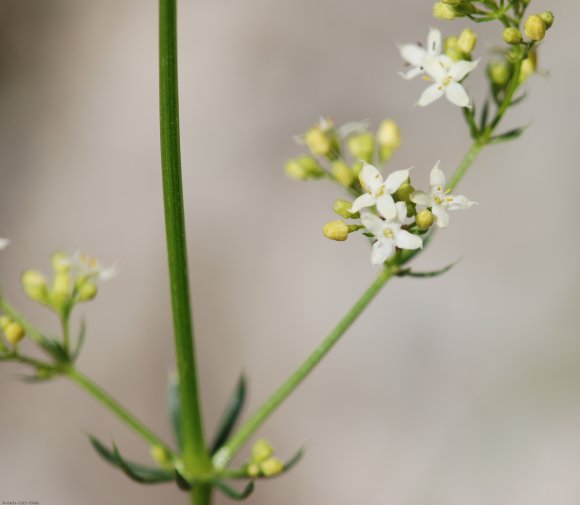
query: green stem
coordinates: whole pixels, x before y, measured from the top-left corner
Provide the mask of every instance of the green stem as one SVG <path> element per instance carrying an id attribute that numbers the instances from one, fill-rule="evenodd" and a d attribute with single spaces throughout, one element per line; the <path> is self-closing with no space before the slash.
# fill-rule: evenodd
<path id="1" fill-rule="evenodd" d="M 191 505 L 210 505 L 212 501 L 212 486 L 205 484 L 200 484 L 193 488 L 190 495 L 191 499 Z"/>
<path id="2" fill-rule="evenodd" d="M 158 437 L 148 428 L 139 421 L 128 411 L 108 394 L 78 370 L 71 366 L 66 369 L 63 373 L 70 379 L 118 416 L 121 420 L 148 442 L 152 445 L 158 446 L 163 448 L 171 454 L 173 453 L 169 446 Z"/>
<path id="3" fill-rule="evenodd" d="M 375 280 L 348 312 L 320 344 L 293 374 L 289 377 L 237 432 L 224 447 L 217 452 L 214 458 L 214 464 L 217 469 L 223 469 L 231 459 L 270 415 L 274 412 L 308 375 L 333 347 L 394 274 L 397 267 L 385 267 Z"/>
<path id="4" fill-rule="evenodd" d="M 160 120 L 162 171 L 167 246 L 171 292 L 176 355 L 180 389 L 182 428 L 183 432 L 183 455 L 186 473 L 190 476 L 207 471 L 211 466 L 204 438 L 195 359 L 193 327 L 190 303 L 182 181 L 181 177 L 177 61 L 177 23 L 176 0 L 159 0 L 159 60 L 160 82 Z"/>

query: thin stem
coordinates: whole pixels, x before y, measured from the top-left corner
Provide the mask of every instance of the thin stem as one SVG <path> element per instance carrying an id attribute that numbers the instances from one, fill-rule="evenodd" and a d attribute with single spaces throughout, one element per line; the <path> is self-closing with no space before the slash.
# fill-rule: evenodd
<path id="1" fill-rule="evenodd" d="M 386 267 L 348 312 L 320 344 L 293 374 L 289 377 L 237 432 L 222 449 L 217 452 L 214 458 L 214 464 L 217 469 L 223 469 L 231 459 L 241 448 L 268 417 L 272 414 L 309 374 L 334 346 L 353 323 L 393 275 L 398 267 Z"/>
<path id="2" fill-rule="evenodd" d="M 138 420 L 126 409 L 87 377 L 78 370 L 71 366 L 66 369 L 63 373 L 74 382 L 91 395 L 115 414 L 126 424 L 148 442 L 152 445 L 162 447 L 170 453 L 173 453 L 169 446 Z"/>
<path id="3" fill-rule="evenodd" d="M 191 501 L 191 505 L 211 505 L 212 499 L 212 486 L 205 484 L 200 484 L 193 488 L 190 495 Z"/>
<path id="4" fill-rule="evenodd" d="M 67 315 L 61 315 L 60 318 L 61 325 L 63 337 L 63 344 L 66 351 L 68 353 L 70 349 L 70 339 L 69 320 L 69 316 Z"/>
<path id="5" fill-rule="evenodd" d="M 180 388 L 181 410 L 183 437 L 183 454 L 186 473 L 190 476 L 211 469 L 211 463 L 208 455 L 204 438 L 195 359 L 193 326 L 190 302 L 182 182 L 181 174 L 177 66 L 177 23 L 176 0 L 159 0 L 160 120 L 162 171 L 166 232 L 176 354 Z"/>

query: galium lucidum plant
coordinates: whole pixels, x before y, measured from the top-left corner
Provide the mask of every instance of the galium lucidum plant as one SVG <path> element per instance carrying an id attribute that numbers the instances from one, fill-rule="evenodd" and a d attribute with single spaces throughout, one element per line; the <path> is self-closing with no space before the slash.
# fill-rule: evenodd
<path id="1" fill-rule="evenodd" d="M 424 107 L 443 97 L 461 110 L 473 142 L 455 171 L 439 161 L 436 153 L 425 188 L 419 171 L 401 167 L 385 171 L 402 142 L 399 128 L 392 119 L 385 119 L 374 132 L 367 122 L 348 123 L 340 127 L 325 117 L 295 139 L 309 151 L 285 163 L 286 175 L 299 181 L 326 179 L 338 184 L 347 194 L 333 203 L 333 211 L 340 217 L 322 226 L 325 237 L 344 242 L 351 234 L 360 232 L 371 243 L 370 263 L 379 270 L 377 278 L 303 363 L 240 427 L 236 427 L 246 398 L 246 381 L 242 376 L 211 439 L 206 437 L 201 414 L 189 293 L 179 145 L 177 70 L 176 0 L 160 0 L 160 109 L 163 188 L 177 368 L 178 374 L 170 380 L 168 399 L 170 421 L 175 435 L 174 445 L 164 441 L 111 396 L 82 373 L 75 364 L 86 333 L 84 321 L 73 339 L 70 317 L 77 306 L 95 299 L 102 283 L 118 273 L 85 254 L 54 253 L 51 278 L 36 270 L 24 271 L 22 285 L 29 298 L 52 311 L 61 323 L 61 336 L 53 336 L 35 326 L 0 293 L 0 361 L 19 363 L 33 370 L 26 380 L 43 381 L 67 377 L 105 406 L 149 445 L 152 462 L 144 464 L 127 460 L 116 445 L 109 446 L 90 436 L 90 441 L 99 455 L 134 481 L 146 484 L 173 482 L 188 494 L 193 505 L 208 505 L 216 490 L 237 501 L 245 498 L 253 492 L 255 482 L 280 475 L 294 466 L 302 456 L 302 449 L 287 461 L 280 458 L 266 439 L 256 440 L 242 465 L 232 467 L 231 462 L 264 423 L 326 355 L 387 282 L 394 277 L 430 277 L 444 273 L 453 265 L 431 272 L 417 272 L 407 264 L 432 241 L 435 229 L 444 230 L 449 224 L 451 211 L 468 209 L 476 203 L 456 192 L 456 188 L 484 146 L 517 139 L 525 129 L 496 132 L 505 114 L 525 98 L 521 88 L 536 70 L 539 46 L 555 20 L 552 12 L 528 13 L 531 0 L 446 0 L 433 5 L 433 13 L 439 20 L 469 19 L 476 23 L 498 22 L 503 30 L 492 59 L 485 62 L 485 55 L 476 55 L 477 35 L 471 27 L 444 39 L 440 30 L 432 27 L 427 33 L 427 45 L 403 44 L 398 47 L 406 68 L 399 74 L 408 81 L 420 76 L 430 83 L 420 93 L 416 105 Z M 481 75 L 489 81 L 489 95 L 480 107 L 469 95 L 468 79 Z M 41 352 L 41 359 L 28 353 L 35 347 Z M 0 237 L 0 248 L 6 247 L 9 241 Z M 243 486 L 231 484 L 238 479 Z"/>

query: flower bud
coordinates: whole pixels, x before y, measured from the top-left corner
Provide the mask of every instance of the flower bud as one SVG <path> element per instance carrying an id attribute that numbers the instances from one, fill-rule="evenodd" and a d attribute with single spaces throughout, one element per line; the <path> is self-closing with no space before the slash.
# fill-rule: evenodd
<path id="1" fill-rule="evenodd" d="M 53 254 L 51 258 L 52 267 L 55 273 L 67 273 L 70 269 L 70 265 L 71 261 L 68 255 L 60 251 Z"/>
<path id="2" fill-rule="evenodd" d="M 262 462 L 271 457 L 273 453 L 273 448 L 266 439 L 260 439 L 255 442 L 252 448 L 252 462 L 257 463 Z"/>
<path id="3" fill-rule="evenodd" d="M 489 77 L 493 84 L 500 87 L 506 85 L 510 78 L 511 73 L 510 68 L 506 62 L 502 61 L 491 61 L 488 67 L 488 71 Z"/>
<path id="4" fill-rule="evenodd" d="M 247 466 L 246 471 L 247 475 L 252 478 L 258 477 L 260 473 L 260 469 L 258 465 L 253 463 Z"/>
<path id="5" fill-rule="evenodd" d="M 541 12 L 540 16 L 545 23 L 546 27 L 546 29 L 548 29 L 553 25 L 554 19 L 554 14 L 550 11 L 546 11 L 542 13 Z"/>
<path id="6" fill-rule="evenodd" d="M 352 156 L 356 159 L 360 159 L 370 163 L 372 162 L 374 153 L 375 145 L 374 135 L 369 132 L 363 132 L 358 134 L 352 135 L 348 138 L 347 143 L 348 148 Z"/>
<path id="7" fill-rule="evenodd" d="M 410 196 L 416 189 L 407 181 L 400 185 L 394 194 L 395 199 L 398 201 L 403 201 L 407 203 L 411 202 Z"/>
<path id="8" fill-rule="evenodd" d="M 349 227 L 344 221 L 340 220 L 337 220 L 326 223 L 323 228 L 323 233 L 326 238 L 337 241 L 343 241 L 347 240 L 349 232 Z"/>
<path id="9" fill-rule="evenodd" d="M 457 12 L 453 7 L 442 2 L 436 2 L 433 7 L 433 15 L 437 18 L 441 20 L 454 20 L 457 16 Z"/>
<path id="10" fill-rule="evenodd" d="M 173 468 L 173 461 L 170 453 L 164 448 L 160 446 L 155 445 L 151 446 L 149 451 L 152 458 L 160 467 L 169 469 Z"/>
<path id="11" fill-rule="evenodd" d="M 296 180 L 301 180 L 316 179 L 321 177 L 325 174 L 323 170 L 315 159 L 309 156 L 304 155 L 294 159 L 288 160 L 285 165 L 285 171 L 288 176 Z"/>
<path id="12" fill-rule="evenodd" d="M 545 21 L 538 15 L 534 14 L 534 15 L 529 16 L 525 22 L 524 28 L 526 36 L 534 41 L 540 41 L 544 39 L 547 28 Z"/>
<path id="13" fill-rule="evenodd" d="M 48 290 L 46 277 L 38 271 L 32 270 L 26 270 L 22 277 L 22 284 L 25 292 L 32 300 L 43 303 L 46 303 L 48 299 Z"/>
<path id="14" fill-rule="evenodd" d="M 25 334 L 24 328 L 17 322 L 11 320 L 3 329 L 6 340 L 14 346 L 15 346 L 21 341 Z"/>
<path id="15" fill-rule="evenodd" d="M 71 279 L 68 271 L 61 271 L 55 275 L 52 288 L 49 294 L 49 300 L 54 309 L 58 311 L 62 311 L 69 300 L 71 288 Z"/>
<path id="16" fill-rule="evenodd" d="M 466 54 L 470 54 L 474 49 L 476 45 L 477 41 L 477 36 L 474 31 L 468 28 L 468 29 L 463 30 L 459 37 L 457 45 L 458 49 Z"/>
<path id="17" fill-rule="evenodd" d="M 93 281 L 87 280 L 80 285 L 77 289 L 78 302 L 84 302 L 89 301 L 95 298 L 98 292 L 98 287 Z"/>
<path id="18" fill-rule="evenodd" d="M 434 217 L 431 211 L 425 209 L 417 214 L 415 218 L 416 223 L 419 228 L 425 230 L 429 228 L 433 225 L 434 221 Z"/>
<path id="19" fill-rule="evenodd" d="M 352 169 L 343 161 L 343 160 L 339 159 L 332 162 L 331 172 L 339 184 L 346 188 L 350 187 L 356 178 L 356 177 Z"/>
<path id="20" fill-rule="evenodd" d="M 443 3 L 454 7 L 459 6 L 463 3 L 463 0 L 443 0 Z"/>
<path id="21" fill-rule="evenodd" d="M 271 457 L 263 461 L 259 466 L 261 471 L 263 475 L 267 477 L 271 477 L 276 475 L 282 472 L 284 468 L 284 464 L 279 458 L 275 457 Z"/>
<path id="22" fill-rule="evenodd" d="M 7 316 L 6 315 L 2 315 L 1 317 L 0 315 L 0 329 L 3 330 L 11 323 L 11 319 Z"/>
<path id="23" fill-rule="evenodd" d="M 503 38 L 506 43 L 512 45 L 519 45 L 522 41 L 522 35 L 519 29 L 515 27 L 507 27 L 503 32 Z"/>
<path id="24" fill-rule="evenodd" d="M 352 214 L 350 211 L 352 207 L 352 202 L 342 199 L 337 199 L 333 205 L 333 211 L 337 214 L 347 219 L 358 219 L 361 215 L 357 212 Z"/>
<path id="25" fill-rule="evenodd" d="M 451 47 L 445 51 L 445 54 L 455 62 L 460 61 L 465 59 L 465 53 L 457 48 L 458 47 Z"/>
<path id="26" fill-rule="evenodd" d="M 401 137 L 399 128 L 396 122 L 390 119 L 385 119 L 381 124 L 377 133 L 377 140 L 380 146 L 391 147 L 389 148 L 395 149 L 399 148 L 401 144 Z"/>
<path id="27" fill-rule="evenodd" d="M 306 132 L 304 140 L 311 152 L 315 155 L 324 156 L 330 159 L 335 159 L 339 151 L 339 146 L 337 133 L 333 123 L 327 120 L 322 120 L 319 124 L 312 127 Z"/>
<path id="28" fill-rule="evenodd" d="M 526 81 L 529 77 L 535 73 L 537 69 L 537 53 L 532 51 L 526 59 L 522 61 L 522 66 L 521 64 L 519 83 L 521 84 Z"/>

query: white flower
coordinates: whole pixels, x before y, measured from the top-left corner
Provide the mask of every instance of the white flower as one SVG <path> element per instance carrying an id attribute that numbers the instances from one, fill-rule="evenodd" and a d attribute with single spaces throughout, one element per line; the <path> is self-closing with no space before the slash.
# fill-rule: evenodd
<path id="1" fill-rule="evenodd" d="M 338 128 L 339 136 L 344 139 L 351 135 L 356 134 L 363 133 L 367 131 L 370 125 L 368 120 L 361 120 L 363 121 L 345 123 Z"/>
<path id="2" fill-rule="evenodd" d="M 10 240 L 5 238 L 0 237 L 0 250 L 4 249 L 5 248 L 10 244 Z"/>
<path id="3" fill-rule="evenodd" d="M 77 276 L 96 279 L 100 281 L 107 281 L 118 275 L 120 268 L 115 264 L 106 268 L 98 259 L 78 251 L 70 255 L 59 253 L 54 257 L 53 261 L 57 261 L 60 266 L 71 269 Z"/>
<path id="4" fill-rule="evenodd" d="M 425 71 L 435 82 L 423 92 L 418 102 L 418 106 L 425 106 L 445 95 L 450 102 L 460 107 L 469 107 L 469 97 L 460 82 L 478 65 L 479 60 L 473 61 L 462 60 L 455 62 L 445 55 L 441 55 L 438 57 L 425 60 Z"/>
<path id="5" fill-rule="evenodd" d="M 435 28 L 431 28 L 428 35 L 426 49 L 418 44 L 406 44 L 399 46 L 399 50 L 402 57 L 411 67 L 407 72 L 398 72 L 405 79 L 410 80 L 425 72 L 425 64 L 427 60 L 439 57 L 441 55 L 442 43 L 442 39 L 441 32 Z"/>
<path id="6" fill-rule="evenodd" d="M 407 208 L 404 202 L 395 203 L 396 215 L 394 219 L 388 219 L 384 220 L 375 214 L 367 213 L 361 213 L 361 222 L 370 233 L 375 236 L 377 240 L 373 244 L 371 256 L 371 263 L 375 266 L 380 266 L 394 253 L 396 247 L 403 249 L 417 249 L 422 248 L 422 239 L 418 236 L 411 233 L 401 228 L 406 218 Z"/>
<path id="7" fill-rule="evenodd" d="M 354 200 L 351 210 L 353 214 L 362 209 L 376 205 L 379 213 L 387 219 L 393 219 L 397 217 L 397 212 L 392 194 L 408 179 L 410 169 L 400 170 L 393 172 L 384 180 L 377 168 L 369 164 L 365 163 L 362 169 L 360 176 L 361 183 L 368 192 L 363 194 Z"/>
<path id="8" fill-rule="evenodd" d="M 464 195 L 451 195 L 449 190 L 445 190 L 446 181 L 444 173 L 439 167 L 440 161 L 431 170 L 430 177 L 431 193 L 429 194 L 419 191 L 412 192 L 411 199 L 415 204 L 431 207 L 432 212 L 436 219 L 436 223 L 439 228 L 444 228 L 448 226 L 449 222 L 449 216 L 448 211 L 468 208 L 477 203 L 469 200 Z"/>

